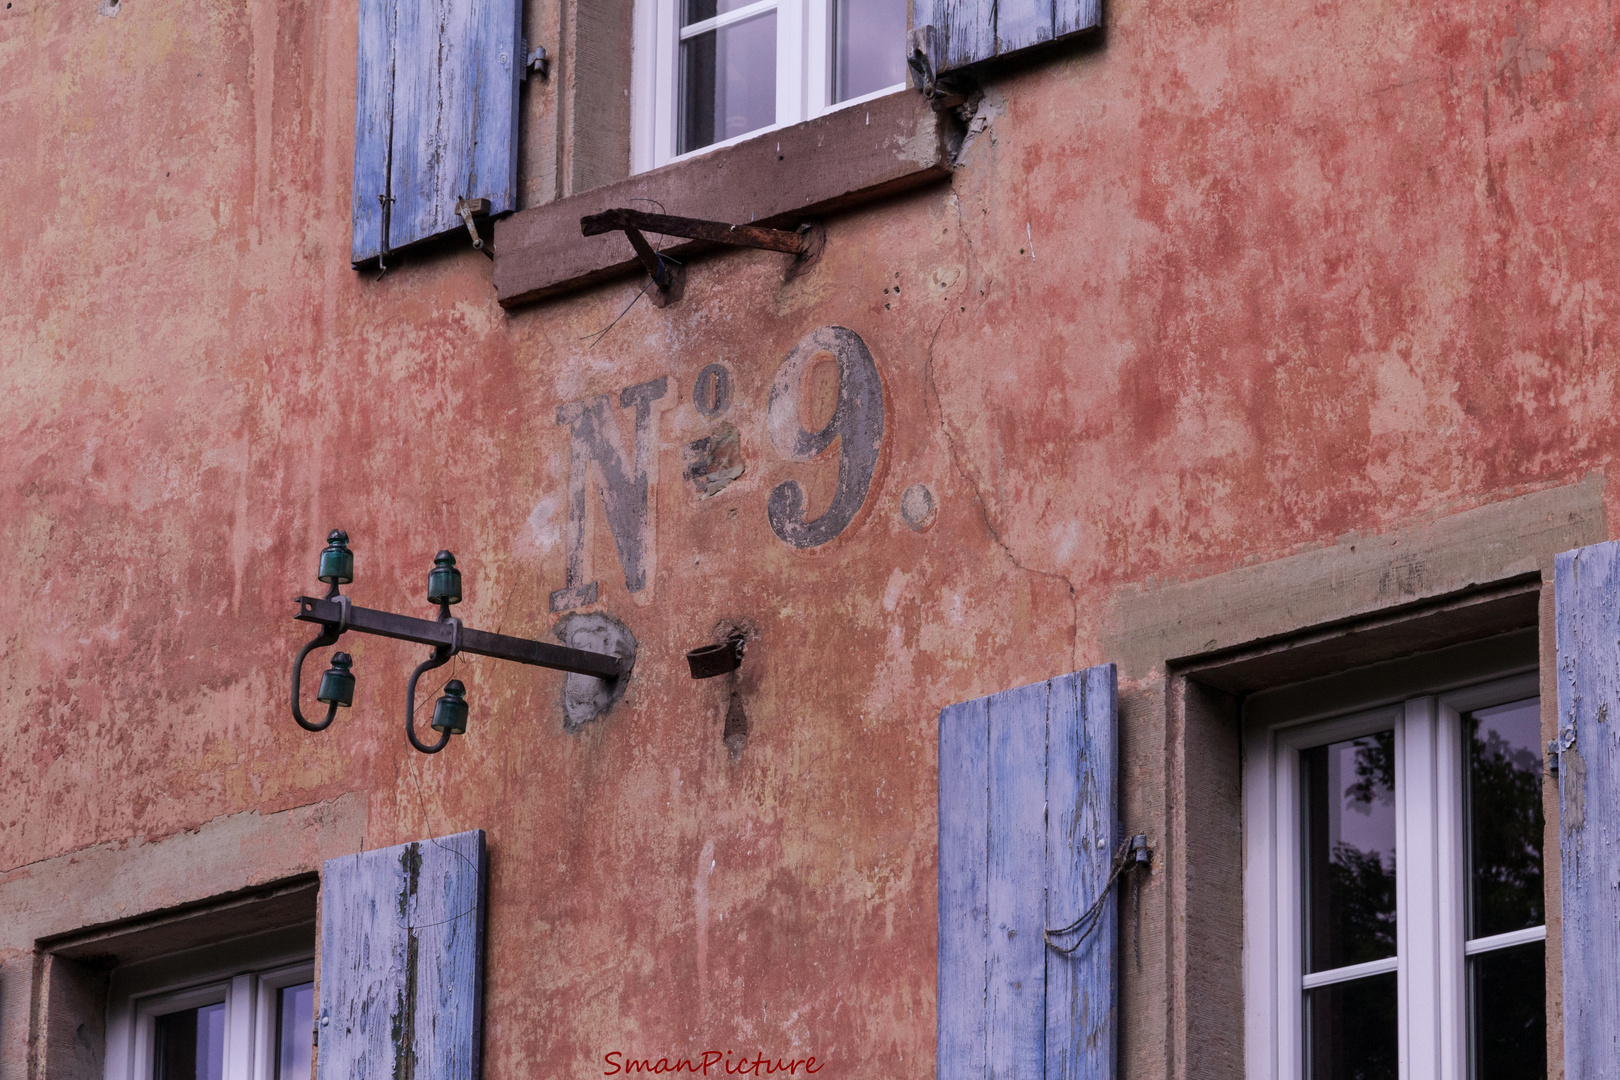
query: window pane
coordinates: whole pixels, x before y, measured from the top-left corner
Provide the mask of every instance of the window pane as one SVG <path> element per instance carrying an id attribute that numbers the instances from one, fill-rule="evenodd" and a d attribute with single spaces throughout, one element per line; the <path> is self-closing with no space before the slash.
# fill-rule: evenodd
<path id="1" fill-rule="evenodd" d="M 755 2 L 755 0 L 683 0 L 681 26 L 687 26 L 739 9 Z"/>
<path id="2" fill-rule="evenodd" d="M 1469 959 L 1472 1042 L 1472 1080 L 1543 1080 L 1547 1074 L 1544 942 L 1536 942 L 1479 954 Z"/>
<path id="3" fill-rule="evenodd" d="M 1465 720 L 1469 758 L 1469 805 L 1471 870 L 1470 939 L 1541 925 L 1544 921 L 1542 869 L 1543 811 L 1541 792 L 1542 759 L 1539 697 L 1468 714 Z"/>
<path id="4" fill-rule="evenodd" d="M 223 1080 L 224 1064 L 224 1036 L 225 1006 L 221 1003 L 156 1017 L 153 1074 L 155 1080 Z"/>
<path id="5" fill-rule="evenodd" d="M 1398 1080 L 1397 974 L 1390 973 L 1333 984 L 1306 992 L 1306 1075 L 1309 1080 Z"/>
<path id="6" fill-rule="evenodd" d="M 307 1080 L 311 1077 L 313 1025 L 313 982 L 282 988 L 279 992 L 278 1010 L 277 1063 L 276 1080 Z"/>
<path id="7" fill-rule="evenodd" d="M 833 31 L 834 83 L 834 104 L 899 84 L 905 80 L 905 47 L 907 24 L 907 0 L 836 0 Z"/>
<path id="8" fill-rule="evenodd" d="M 689 38 L 681 46 L 680 138 L 677 153 L 683 153 L 774 124 L 776 96 L 776 12 L 769 12 Z"/>
<path id="9" fill-rule="evenodd" d="M 1307 972 L 1318 972 L 1396 955 L 1394 754 L 1393 731 L 1384 731 L 1370 736 L 1310 749 L 1300 754 L 1303 778 L 1304 896 Z"/>

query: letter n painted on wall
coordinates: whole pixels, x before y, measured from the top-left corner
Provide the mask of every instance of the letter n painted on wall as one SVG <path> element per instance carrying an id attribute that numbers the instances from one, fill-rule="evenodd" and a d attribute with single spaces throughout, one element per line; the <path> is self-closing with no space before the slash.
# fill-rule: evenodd
<path id="1" fill-rule="evenodd" d="M 568 513 L 565 537 L 566 559 L 566 586 L 550 595 L 550 608 L 555 614 L 597 602 L 600 588 L 590 564 L 587 524 L 591 488 L 598 490 L 628 591 L 634 594 L 646 588 L 652 555 L 652 517 L 649 497 L 655 485 L 658 453 L 657 412 L 653 406 L 667 394 L 667 376 L 624 389 L 619 395 L 619 408 L 633 411 L 632 443 L 627 454 L 620 421 L 615 415 L 607 394 L 565 404 L 558 409 L 558 422 L 571 428 Z"/>

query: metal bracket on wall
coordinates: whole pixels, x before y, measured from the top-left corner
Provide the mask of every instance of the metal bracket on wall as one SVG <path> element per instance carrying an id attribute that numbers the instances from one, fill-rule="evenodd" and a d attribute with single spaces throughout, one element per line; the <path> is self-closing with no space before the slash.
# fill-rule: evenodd
<path id="1" fill-rule="evenodd" d="M 491 207 L 491 201 L 486 198 L 459 198 L 456 205 L 456 213 L 461 217 L 465 224 L 474 248 L 484 252 L 490 259 L 494 258 L 493 252 L 487 247 L 478 232 L 474 219 L 476 217 L 488 217 Z"/>
<path id="2" fill-rule="evenodd" d="M 352 706 L 355 681 L 348 653 L 337 653 L 321 681 L 318 700 L 329 707 L 323 721 L 306 721 L 299 707 L 303 660 L 312 649 L 335 644 L 343 633 L 351 631 L 430 645 L 434 652 L 411 673 L 407 690 L 406 733 L 410 744 L 423 753 L 436 753 L 447 745 L 451 735 L 464 733 L 468 708 L 461 682 L 452 679 L 436 705 L 432 727 L 441 733 L 437 744 L 423 744 L 416 735 L 414 724 L 416 682 L 424 672 L 443 665 L 460 651 L 612 681 L 628 675 L 633 659 L 467 628 L 450 613 L 450 606 L 461 601 L 461 575 L 449 550 L 439 552 L 429 576 L 428 602 L 440 606 L 438 618 L 429 620 L 355 606 L 338 589 L 353 580 L 353 557 L 343 530 L 333 530 L 320 557 L 319 579 L 331 587 L 325 597 L 296 596 L 296 620 L 320 624 L 321 632 L 298 652 L 291 675 L 291 708 L 295 721 L 308 731 L 320 731 L 331 725 L 338 708 Z"/>
<path id="3" fill-rule="evenodd" d="M 646 232 L 714 243 L 768 250 L 803 256 L 811 252 L 812 242 L 808 225 L 792 231 L 749 225 L 740 225 L 618 208 L 580 218 L 582 236 L 592 236 L 614 231 L 623 231 L 651 279 L 661 292 L 667 290 L 672 282 L 670 271 L 665 261 L 651 246 L 644 236 Z"/>
<path id="4" fill-rule="evenodd" d="M 548 79 L 550 70 L 550 60 L 544 47 L 540 46 L 526 53 L 525 66 L 525 78 L 529 72 L 535 73 L 542 79 Z"/>

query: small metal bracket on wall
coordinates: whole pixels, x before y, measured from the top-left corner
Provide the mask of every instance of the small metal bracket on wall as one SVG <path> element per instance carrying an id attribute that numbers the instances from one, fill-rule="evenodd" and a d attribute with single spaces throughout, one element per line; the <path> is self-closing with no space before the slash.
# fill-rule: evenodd
<path id="1" fill-rule="evenodd" d="M 549 78 L 550 66 L 550 60 L 544 47 L 540 46 L 530 51 L 525 43 L 525 52 L 524 75 L 525 79 L 531 73 L 537 74 L 542 80 Z"/>
<path id="2" fill-rule="evenodd" d="M 461 198 L 457 200 L 456 211 L 463 221 L 471 238 L 473 247 L 483 252 L 493 260 L 493 253 L 486 245 L 478 232 L 474 219 L 476 217 L 486 217 L 490 214 L 491 200 L 484 198 Z"/>
<path id="3" fill-rule="evenodd" d="M 580 218 L 582 235 L 591 236 L 616 231 L 623 232 L 654 285 L 663 293 L 675 287 L 675 276 L 667 260 L 658 254 L 647 241 L 644 232 L 721 244 L 782 252 L 802 257 L 813 253 L 812 228 L 808 223 L 793 231 L 750 225 L 740 225 L 618 208 Z"/>
<path id="4" fill-rule="evenodd" d="M 338 589 L 354 580 L 354 561 L 345 531 L 333 530 L 320 557 L 318 579 L 331 586 L 325 598 L 298 596 L 296 620 L 321 624 L 321 631 L 297 653 L 291 679 L 291 711 L 297 724 L 313 733 L 324 730 L 333 722 L 338 708 L 352 706 L 355 683 L 350 655 L 340 652 L 332 656 L 332 666 L 322 677 L 317 700 L 329 707 L 321 721 L 307 721 L 300 708 L 301 671 L 310 650 L 335 644 L 343 633 L 351 631 L 431 645 L 433 652 L 409 675 L 405 724 L 408 742 L 422 753 L 435 754 L 447 745 L 451 735 L 465 733 L 468 710 L 463 685 L 451 679 L 435 708 L 431 726 L 441 734 L 436 744 L 424 744 L 415 733 L 414 721 L 416 684 L 423 673 L 448 663 L 457 653 L 464 652 L 614 681 L 628 676 L 633 659 L 467 628 L 449 612 L 451 605 L 461 602 L 461 574 L 450 551 L 439 551 L 429 576 L 428 602 L 441 608 L 435 621 L 354 606 Z"/>
<path id="5" fill-rule="evenodd" d="M 748 631 L 736 626 L 730 628 L 722 641 L 687 651 L 686 657 L 693 680 L 702 680 L 724 675 L 729 676 L 728 702 L 721 739 L 735 760 L 742 752 L 748 740 L 749 723 L 742 700 L 737 673 L 747 648 Z"/>

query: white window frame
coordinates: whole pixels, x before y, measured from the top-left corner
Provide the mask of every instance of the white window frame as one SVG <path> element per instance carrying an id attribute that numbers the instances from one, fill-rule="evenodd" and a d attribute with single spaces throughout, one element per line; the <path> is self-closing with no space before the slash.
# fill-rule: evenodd
<path id="1" fill-rule="evenodd" d="M 725 147 L 837 110 L 859 105 L 905 88 L 905 81 L 836 104 L 831 102 L 833 92 L 831 44 L 834 0 L 760 0 L 687 29 L 686 36 L 775 9 L 777 22 L 776 55 L 777 88 L 775 124 L 677 155 L 679 43 L 684 33 L 678 25 L 680 0 L 636 0 L 632 44 L 632 172 L 638 173 Z"/>
<path id="2" fill-rule="evenodd" d="M 1303 997 L 1307 988 L 1392 969 L 1397 974 L 1399 1071 L 1401 1080 L 1467 1080 L 1466 956 L 1545 938 L 1545 926 L 1465 942 L 1468 891 L 1462 714 L 1540 694 L 1538 675 L 1532 670 L 1443 693 L 1418 695 L 1350 712 L 1330 709 L 1273 723 L 1245 723 L 1244 831 L 1246 1074 L 1252 1080 L 1292 1080 L 1304 1074 Z M 1301 750 L 1391 729 L 1395 732 L 1397 957 L 1309 975 L 1304 974 L 1301 926 L 1299 756 Z"/>
<path id="3" fill-rule="evenodd" d="M 276 1067 L 276 1009 L 280 989 L 314 980 L 313 957 L 257 963 L 252 970 L 212 967 L 178 979 L 171 973 L 120 980 L 108 1010 L 107 1045 L 104 1073 L 106 1080 L 152 1080 L 156 1019 L 168 1013 L 220 1003 L 225 1004 L 224 1080 L 274 1080 Z"/>

